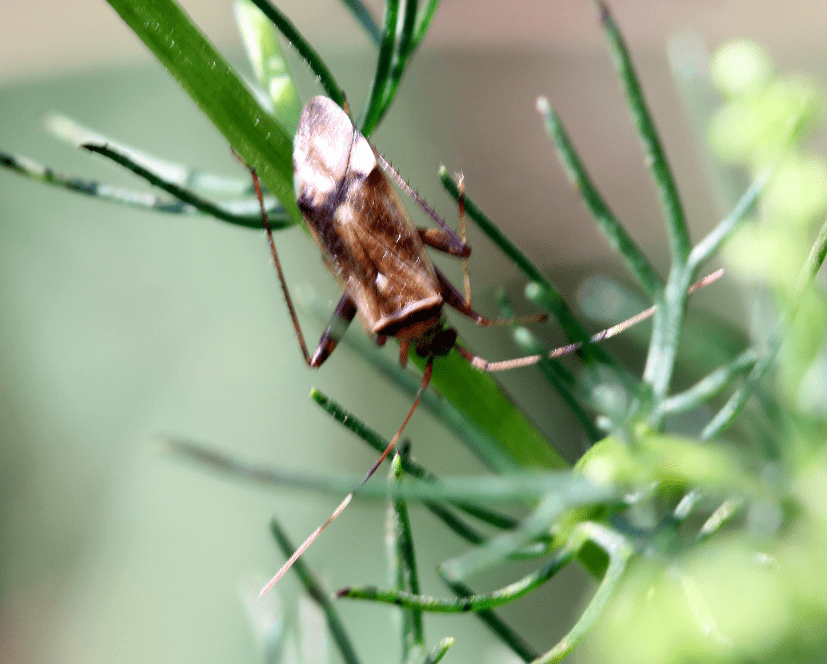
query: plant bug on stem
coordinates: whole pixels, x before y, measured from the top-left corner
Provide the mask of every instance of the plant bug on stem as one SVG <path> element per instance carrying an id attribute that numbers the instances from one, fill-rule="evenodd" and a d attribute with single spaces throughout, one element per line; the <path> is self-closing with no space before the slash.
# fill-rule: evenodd
<path id="1" fill-rule="evenodd" d="M 295 192 L 302 216 L 344 293 L 312 356 L 308 351 L 285 280 L 264 206 L 257 174 L 251 170 L 274 263 L 306 364 L 317 369 L 331 354 L 352 320 L 358 313 L 368 331 L 381 346 L 389 336 L 398 339 L 401 365 L 406 365 L 410 346 L 427 361 L 415 400 L 401 426 L 355 490 L 348 494 L 327 520 L 305 540 L 261 591 L 262 595 L 275 584 L 327 526 L 347 507 L 357 489 L 364 485 L 391 452 L 416 409 L 431 378 L 434 359 L 448 354 L 454 348 L 476 369 L 492 372 L 532 365 L 544 358 L 555 358 L 578 350 L 582 343 L 569 344 L 547 354 L 491 363 L 457 344 L 457 332 L 445 324 L 443 309 L 446 304 L 483 326 L 546 320 L 545 313 L 520 319 L 491 320 L 473 311 L 467 262 L 471 250 L 465 243 L 463 182 L 459 175 L 459 234 L 455 233 L 374 149 L 353 124 L 346 112 L 330 99 L 320 96 L 308 100 L 302 111 L 294 141 L 293 163 Z M 425 245 L 463 259 L 465 292 L 464 297 L 433 264 L 425 249 Z M 439 228 L 416 228 L 411 220 L 388 176 L 435 221 Z M 654 307 L 589 338 L 591 343 L 606 339 L 653 315 Z M 690 290 L 702 287 L 720 277 L 720 271 L 697 283 Z"/>

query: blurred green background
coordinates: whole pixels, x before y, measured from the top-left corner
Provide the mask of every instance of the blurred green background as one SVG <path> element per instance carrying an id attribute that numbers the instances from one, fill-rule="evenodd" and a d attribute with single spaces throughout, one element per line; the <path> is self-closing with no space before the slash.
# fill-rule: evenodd
<path id="1" fill-rule="evenodd" d="M 271 514 L 279 515 L 297 542 L 331 511 L 338 498 L 242 486 L 191 467 L 164 453 L 158 438 L 174 434 L 213 444 L 239 456 L 290 469 L 360 473 L 374 456 L 315 408 L 306 395 L 311 386 L 319 387 L 387 435 L 394 433 L 410 402 L 343 348 L 317 373 L 304 368 L 261 234 L 213 222 L 125 210 L 0 173 L 0 515 L 0 631 L 3 662 L 261 661 L 255 626 L 270 612 L 295 606 L 299 586 L 289 577 L 264 602 L 242 600 L 282 563 L 266 527 Z M 435 176 L 438 164 L 464 171 L 470 195 L 568 292 L 595 270 L 620 274 L 616 263 L 561 173 L 534 108 L 535 96 L 545 94 L 560 112 L 600 188 L 662 270 L 665 266 L 664 239 L 655 197 L 589 4 L 551 3 L 550 18 L 515 36 L 506 21 L 502 44 L 484 39 L 491 29 L 470 3 L 447 4 L 435 19 L 434 46 L 426 41 L 384 126 L 374 135 L 377 146 L 450 222 L 457 217 Z M 0 147 L 64 171 L 140 188 L 135 179 L 56 142 L 42 130 L 41 117 L 53 110 L 155 155 L 231 176 L 244 176 L 227 146 L 158 65 L 112 55 L 93 29 L 73 66 L 52 51 L 52 62 L 4 58 L 0 91 Z M 684 12 L 653 28 L 647 13 L 617 3 L 617 15 L 626 30 L 697 238 L 717 220 L 692 133 L 669 73 L 662 36 L 697 24 Z M 308 555 L 330 588 L 384 580 L 382 504 L 357 501 Z M 551 626 L 525 601 L 503 610 L 504 618 L 534 627 L 527 634 L 537 648 L 553 644 L 571 624 L 584 584 L 577 570 L 569 568 L 531 600 L 561 607 Z M 333 306 L 339 294 L 309 239 L 296 228 L 276 236 L 290 281 Z M 421 411 L 408 429 L 417 458 L 442 475 L 478 472 L 481 465 Z M 575 455 L 581 443 L 541 382 L 528 370 L 502 380 L 541 428 Z M 398 653 L 390 632 L 389 612 L 353 602 L 342 609 L 364 661 L 387 661 Z M 493 289 L 503 284 L 518 295 L 520 276 L 472 232 L 475 302 L 482 311 L 493 312 Z M 454 661 L 505 661 L 477 622 L 436 617 L 428 620 L 429 639 L 455 635 Z M 347 38 L 322 49 L 353 100 L 365 94 L 370 63 L 363 41 Z M 424 591 L 444 594 L 431 571 L 435 563 L 458 550 L 458 542 L 414 509 Z M 495 359 L 514 354 L 505 333 L 460 328 L 478 352 Z M 716 310 L 737 321 L 744 315 L 726 283 L 694 297 L 693 306 Z M 717 28 L 716 37 L 741 33 L 730 8 L 718 16 L 704 8 L 700 24 Z M 802 68 L 821 53 L 805 38 L 781 55 Z M 35 45 L 51 38 L 10 17 L 2 28 Z M 74 26 L 50 16 L 43 2 L 41 24 L 63 35 Z M 106 6 L 101 31 L 129 39 Z M 313 344 L 322 325 L 305 314 L 307 340 Z M 299 66 L 303 97 L 318 93 Z M 469 28 L 447 39 L 456 22 Z M 88 30 L 82 11 L 71 16 Z"/>

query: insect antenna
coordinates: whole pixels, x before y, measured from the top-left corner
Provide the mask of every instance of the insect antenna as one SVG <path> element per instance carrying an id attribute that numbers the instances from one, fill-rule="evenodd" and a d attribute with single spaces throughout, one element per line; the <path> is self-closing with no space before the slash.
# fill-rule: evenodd
<path id="1" fill-rule="evenodd" d="M 354 495 L 372 476 L 392 451 L 420 402 L 423 393 L 430 383 L 433 367 L 433 357 L 430 357 L 427 362 L 420 385 L 413 404 L 402 424 L 385 449 L 361 481 L 343 500 L 332 513 L 328 519 L 308 536 L 306 540 L 299 546 L 278 571 L 262 589 L 259 596 L 262 596 L 276 584 L 295 562 L 318 537 L 327 526 L 331 523 L 341 514 L 351 501 Z"/>
<path id="2" fill-rule="evenodd" d="M 496 372 L 534 365 L 544 359 L 554 359 L 575 352 L 584 346 L 584 342 L 580 341 L 556 348 L 544 354 L 538 354 L 509 360 L 490 362 L 457 345 L 456 349 L 474 368 L 488 372 Z M 600 331 L 589 337 L 587 343 L 593 344 L 615 336 L 652 316 L 656 310 L 656 306 L 652 306 L 636 315 L 609 328 Z M 724 269 L 719 269 L 693 284 L 688 288 L 687 293 L 691 293 L 718 280 L 723 275 Z"/>

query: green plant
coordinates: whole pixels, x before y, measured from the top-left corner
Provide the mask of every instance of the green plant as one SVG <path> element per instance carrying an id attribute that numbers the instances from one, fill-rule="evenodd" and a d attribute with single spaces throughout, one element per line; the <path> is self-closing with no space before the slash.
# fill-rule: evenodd
<path id="1" fill-rule="evenodd" d="M 657 309 L 643 376 L 637 378 L 599 346 L 582 347 L 583 378 L 551 359 L 539 366 L 577 418 L 593 445 L 572 469 L 489 378 L 454 354 L 437 364 L 433 383 L 444 399 L 428 394 L 428 406 L 499 474 L 483 478 L 438 480 L 401 450 L 387 486 L 366 486 L 364 492 L 392 497 L 394 549 L 390 557 L 397 585 L 387 590 L 349 588 L 338 595 L 403 607 L 403 661 L 438 661 L 451 644 L 445 639 L 428 650 L 422 627 L 422 612 L 472 612 L 525 661 L 560 661 L 586 636 L 617 594 L 596 642 L 606 659 L 649 661 L 743 661 L 774 657 L 780 645 L 798 639 L 802 659 L 824 646 L 819 638 L 801 639 L 798 631 L 824 625 L 823 578 L 795 576 L 797 569 L 814 569 L 824 536 L 824 420 L 804 418 L 761 382 L 771 367 L 801 300 L 825 257 L 827 232 L 823 227 L 793 287 L 781 302 L 781 319 L 768 341 L 758 341 L 683 392 L 670 393 L 685 321 L 687 287 L 754 209 L 775 162 L 764 165 L 731 213 L 704 239 L 692 245 L 676 187 L 624 43 L 606 8 L 599 4 L 600 16 L 664 211 L 673 265 L 665 282 L 609 208 L 591 180 L 557 116 L 544 99 L 537 104 L 565 169 L 597 222 Z M 249 8 L 238 9 L 259 81 L 273 107 L 265 110 L 176 4 L 154 0 L 109 0 L 183 86 L 246 162 L 257 169 L 270 192 L 267 202 L 275 226 L 301 222 L 292 192 L 291 137 L 299 103 L 282 66 L 276 38 Z M 148 202 L 125 191 L 54 174 L 18 157 L 2 155 L 0 163 L 20 173 L 91 195 L 181 214 L 203 213 L 237 225 L 261 226 L 249 187 L 236 187 L 245 199 L 233 205 L 215 205 L 181 183 L 199 181 L 197 173 L 175 181 L 164 175 L 165 163 L 88 133 L 81 142 L 167 192 L 174 199 Z M 544 654 L 536 653 L 492 611 L 534 590 L 575 559 L 601 582 L 580 620 L 557 646 Z M 381 30 L 357 1 L 348 4 L 377 45 L 377 66 L 360 125 L 368 136 L 388 111 L 404 73 L 433 16 L 436 6 L 389 0 Z M 420 595 L 407 508 L 410 500 L 419 500 L 473 548 L 440 566 L 440 575 L 455 597 L 444 599 Z M 532 281 L 528 297 L 555 316 L 572 342 L 587 340 L 587 333 L 544 274 L 469 199 L 468 214 Z M 173 449 L 225 471 L 265 483 L 294 483 L 341 494 L 354 483 L 297 477 L 246 464 L 197 444 L 172 440 Z M 264 1 L 254 2 L 276 25 L 320 79 L 324 92 L 340 104 L 345 99 L 327 66 L 284 16 Z M 465 579 L 514 559 L 542 560 L 537 570 L 497 592 L 473 593 Z M 694 440 L 668 432 L 668 415 L 705 405 L 726 389 L 732 394 Z M 322 607 L 345 660 L 356 661 L 356 654 L 328 596 L 304 564 L 295 567 L 311 595 Z M 774 628 L 779 636 L 771 646 L 755 638 L 754 599 L 744 602 L 738 591 L 761 582 L 763 607 L 784 606 Z M 313 398 L 330 414 L 372 446 L 382 449 L 387 441 L 326 396 L 314 391 Z M 413 393 L 419 380 L 365 351 L 368 357 Z M 731 427 L 753 395 L 765 412 L 751 415 L 749 426 Z M 517 520 L 482 504 L 513 501 L 523 512 Z M 294 548 L 281 527 L 273 521 L 273 534 L 286 555 Z M 541 352 L 526 329 L 515 335 L 528 352 Z M 443 185 L 456 197 L 454 182 L 442 171 Z M 765 556 L 750 574 L 755 552 Z M 657 637 L 656 621 L 670 638 Z M 807 620 L 792 619 L 806 608 Z M 744 620 L 721 621 L 735 614 Z M 762 613 L 761 630 L 770 618 Z"/>

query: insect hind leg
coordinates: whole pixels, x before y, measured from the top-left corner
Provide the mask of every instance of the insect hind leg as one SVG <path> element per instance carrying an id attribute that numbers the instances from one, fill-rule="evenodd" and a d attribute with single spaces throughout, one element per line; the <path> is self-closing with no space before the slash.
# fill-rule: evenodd
<path id="1" fill-rule="evenodd" d="M 473 310 L 471 302 L 471 288 L 469 266 L 469 260 L 471 249 L 466 242 L 465 197 L 464 177 L 459 172 L 455 177 L 459 194 L 458 198 L 459 210 L 459 234 L 434 228 L 419 228 L 418 231 L 423 243 L 437 250 L 463 259 L 464 297 L 435 266 L 435 269 L 444 301 L 461 313 L 467 316 L 482 326 L 502 326 L 532 322 L 542 322 L 549 317 L 545 313 L 522 317 L 506 319 L 490 319 Z"/>

